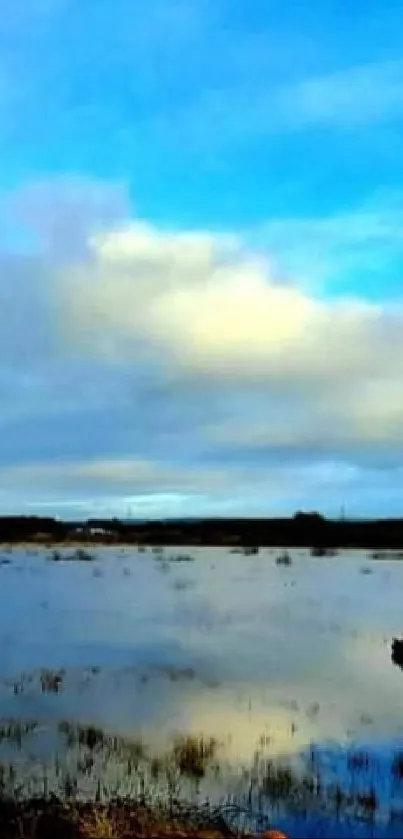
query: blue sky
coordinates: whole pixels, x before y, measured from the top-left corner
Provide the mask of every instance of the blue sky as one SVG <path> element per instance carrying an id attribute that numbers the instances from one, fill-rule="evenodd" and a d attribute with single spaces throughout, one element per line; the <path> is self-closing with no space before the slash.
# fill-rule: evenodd
<path id="1" fill-rule="evenodd" d="M 126 0 L 32 0 L 26 5 L 4 0 L 0 25 L 0 504 L 4 512 L 34 510 L 66 515 L 128 512 L 141 515 L 274 514 L 315 507 L 336 516 L 343 504 L 352 515 L 402 514 L 403 364 L 402 260 L 403 252 L 403 62 L 401 58 L 402 4 L 314 2 L 290 6 L 268 0 L 248 4 L 233 0 L 150 0 L 145 5 Z"/>

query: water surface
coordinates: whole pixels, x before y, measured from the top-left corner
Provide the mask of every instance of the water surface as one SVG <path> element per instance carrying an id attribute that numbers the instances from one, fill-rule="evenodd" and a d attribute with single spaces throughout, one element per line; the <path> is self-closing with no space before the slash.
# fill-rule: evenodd
<path id="1" fill-rule="evenodd" d="M 142 782 L 166 789 L 167 780 L 177 785 L 178 794 L 224 800 L 234 795 L 250 807 L 266 810 L 296 835 L 315 829 L 333 835 L 335 819 L 339 836 L 344 829 L 342 815 L 353 813 L 355 835 L 384 835 L 399 835 L 398 809 L 403 809 L 403 758 L 400 771 L 399 757 L 403 744 L 403 672 L 391 664 L 390 643 L 403 632 L 403 563 L 391 558 L 376 562 L 364 552 L 342 553 L 335 557 L 313 559 L 307 551 L 290 551 L 291 566 L 277 564 L 278 551 L 262 550 L 253 557 L 223 549 L 165 549 L 161 552 L 96 548 L 93 561 L 53 561 L 51 550 L 3 552 L 0 568 L 0 714 L 3 726 L 2 761 L 17 761 L 19 774 L 33 784 L 64 782 L 66 770 L 54 772 L 54 762 L 65 766 L 86 795 L 99 791 L 99 776 L 118 791 Z M 196 768 L 178 756 L 187 738 L 201 738 L 206 747 Z M 105 741 L 89 744 L 78 733 L 92 725 L 105 732 Z M 22 733 L 10 728 L 10 721 L 32 721 L 36 729 Z M 133 768 L 128 744 L 136 744 Z M 331 808 L 322 822 L 323 806 Z"/>

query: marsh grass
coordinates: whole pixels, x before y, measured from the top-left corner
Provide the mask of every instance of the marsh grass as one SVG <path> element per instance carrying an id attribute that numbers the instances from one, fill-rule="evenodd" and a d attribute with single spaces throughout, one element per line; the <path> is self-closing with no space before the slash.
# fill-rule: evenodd
<path id="1" fill-rule="evenodd" d="M 372 764 L 370 756 L 367 752 L 363 751 L 353 751 L 348 754 L 347 759 L 347 767 L 349 772 L 353 773 L 357 772 L 359 773 L 368 772 Z"/>
<path id="2" fill-rule="evenodd" d="M 14 695 L 19 695 L 23 694 L 26 690 L 26 688 L 30 686 L 33 682 L 34 678 L 33 674 L 28 674 L 22 673 L 19 678 L 12 682 L 12 686 Z"/>
<path id="3" fill-rule="evenodd" d="M 315 546 L 311 548 L 310 553 L 312 557 L 323 558 L 328 557 L 332 557 L 337 555 L 337 551 L 338 550 L 322 546 Z"/>
<path id="4" fill-rule="evenodd" d="M 175 681 L 174 682 L 182 680 L 189 681 L 193 681 L 196 677 L 196 672 L 194 668 L 190 667 L 185 667 L 181 668 L 177 667 L 168 667 L 164 669 L 164 671 L 171 681 Z"/>
<path id="5" fill-rule="evenodd" d="M 83 749 L 92 753 L 96 752 L 111 756 L 112 755 L 131 762 L 131 768 L 138 767 L 139 762 L 147 759 L 147 755 L 145 747 L 140 738 L 128 738 L 118 735 L 111 734 L 106 732 L 101 728 L 93 725 L 86 725 L 74 724 L 67 720 L 62 720 L 58 725 L 58 731 L 64 738 L 66 745 L 69 749 L 76 748 Z"/>
<path id="6" fill-rule="evenodd" d="M 189 590 L 193 588 L 195 584 L 193 581 L 185 579 L 179 579 L 174 581 L 173 586 L 172 586 L 175 591 L 182 592 Z"/>
<path id="7" fill-rule="evenodd" d="M 11 719 L 7 721 L 3 721 L 0 725 L 0 742 L 6 742 L 14 744 L 21 748 L 22 744 L 25 739 L 36 731 L 38 724 L 36 720 L 21 720 Z"/>
<path id="8" fill-rule="evenodd" d="M 189 563 L 194 562 L 195 558 L 190 554 L 182 553 L 184 554 L 174 554 L 167 556 L 162 550 L 158 551 L 153 550 L 153 557 L 158 564 L 159 569 L 167 570 L 171 564 L 182 563 Z"/>
<path id="9" fill-rule="evenodd" d="M 200 778 L 204 777 L 208 766 L 216 756 L 218 745 L 217 741 L 213 738 L 206 739 L 202 737 L 188 737 L 178 739 L 175 744 L 173 750 L 173 756 L 176 763 L 181 774 L 194 778 Z"/>
<path id="10" fill-rule="evenodd" d="M 171 563 L 187 563 L 194 562 L 194 558 L 192 555 L 188 554 L 176 554 L 178 555 L 173 555 L 167 558 L 167 561 Z"/>
<path id="11" fill-rule="evenodd" d="M 252 837 L 252 834 L 230 828 L 230 821 L 246 812 L 242 808 L 226 804 L 214 807 L 206 803 L 202 805 L 186 805 L 178 801 L 171 801 L 169 807 L 149 800 L 144 796 L 138 799 L 116 799 L 107 804 L 97 804 L 93 802 L 66 802 L 56 797 L 38 797 L 22 802 L 4 798 L 0 805 L 0 835 L 8 839 L 80 839 L 143 839 L 149 837 L 188 839 L 229 839 L 233 837 Z"/>
<path id="12" fill-rule="evenodd" d="M 394 757 L 392 764 L 392 769 L 391 769 L 394 779 L 400 782 L 403 782 L 403 752 L 399 750 Z"/>
<path id="13" fill-rule="evenodd" d="M 58 670 L 56 671 L 48 669 L 43 669 L 40 674 L 40 681 L 41 689 L 42 693 L 59 693 L 60 691 L 66 674 L 64 669 Z"/>
<path id="14" fill-rule="evenodd" d="M 294 790 L 298 786 L 297 781 L 290 767 L 277 765 L 272 762 L 268 762 L 265 775 L 263 779 L 262 788 L 263 792 L 271 799 L 275 800 L 289 798 Z"/>
<path id="15" fill-rule="evenodd" d="M 403 551 L 385 550 L 375 550 L 370 555 L 371 559 L 376 560 L 403 560 Z"/>
<path id="16" fill-rule="evenodd" d="M 54 549 L 49 553 L 48 559 L 53 562 L 93 562 L 96 558 L 96 554 L 87 550 L 83 547 L 79 547 L 71 554 L 63 552 L 58 549 Z"/>
<path id="17" fill-rule="evenodd" d="M 213 738 L 190 736 L 177 737 L 169 750 L 158 756 L 150 755 L 141 740 L 112 735 L 93 725 L 81 726 L 64 720 L 58 726 L 77 763 L 67 771 L 59 764 L 56 774 L 59 780 L 57 788 L 52 786 L 51 777 L 44 779 L 44 790 L 53 790 L 42 804 L 42 812 L 48 815 L 57 811 L 75 831 L 65 835 L 72 837 L 93 836 L 130 837 L 157 835 L 189 835 L 201 836 L 200 827 L 222 830 L 219 836 L 234 836 L 247 819 L 257 825 L 257 815 L 281 813 L 301 819 L 324 818 L 349 819 L 374 823 L 380 816 L 381 804 L 376 787 L 377 779 L 376 765 L 370 752 L 360 749 L 345 751 L 344 767 L 338 780 L 327 772 L 327 756 L 312 748 L 301 761 L 265 757 L 258 751 L 252 764 L 242 775 L 245 792 L 232 799 L 230 804 L 214 805 L 208 800 L 202 805 L 185 797 L 190 783 L 196 788 L 208 774 L 210 783 L 222 769 L 220 754 L 221 744 Z M 1 833 L 2 801 L 24 819 L 27 796 L 18 784 L 18 766 L 0 765 L 0 836 L 9 834 Z M 0 739 L 9 740 L 19 747 L 20 742 L 36 730 L 36 722 L 8 720 L 0 729 Z M 382 787 L 389 776 L 399 794 L 403 776 L 403 752 L 397 750 L 383 770 Z M 125 793 L 102 773 L 115 757 L 130 780 L 130 794 Z M 85 804 L 81 791 L 88 778 L 96 792 Z M 391 819 L 398 820 L 396 791 L 390 805 Z M 26 837 L 47 837 L 53 834 L 35 833 L 33 821 Z M 147 832 L 158 827 L 163 831 L 158 834 Z M 55 821 L 54 836 L 64 835 L 56 831 Z M 229 827 L 232 819 L 237 827 Z M 385 813 L 385 800 L 381 807 Z"/>
<path id="18" fill-rule="evenodd" d="M 70 748 L 77 746 L 82 746 L 92 750 L 105 747 L 109 744 L 110 738 L 102 729 L 92 725 L 86 726 L 72 723 L 67 720 L 62 720 L 58 726 L 59 733 L 65 737 L 66 745 Z"/>
<path id="19" fill-rule="evenodd" d="M 279 566 L 288 567 L 292 565 L 292 558 L 290 554 L 286 551 L 281 552 L 276 558 L 276 564 Z"/>

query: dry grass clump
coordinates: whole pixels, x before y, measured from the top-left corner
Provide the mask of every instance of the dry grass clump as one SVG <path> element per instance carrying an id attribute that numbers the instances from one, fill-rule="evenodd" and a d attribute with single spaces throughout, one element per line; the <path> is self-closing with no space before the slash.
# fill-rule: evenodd
<path id="1" fill-rule="evenodd" d="M 65 803 L 54 797 L 32 799 L 28 801 L 3 800 L 0 804 L 0 836 L 9 839 L 138 839 L 166 839 L 173 837 L 180 839 L 228 839 L 235 836 L 253 839 L 250 834 L 235 832 L 229 827 L 225 819 L 226 808 L 209 811 L 205 808 L 175 806 L 169 812 L 165 809 L 151 806 L 144 800 L 140 801 L 118 800 L 105 805 L 79 802 Z M 281 832 L 267 830 L 262 839 L 288 839 Z"/>
<path id="2" fill-rule="evenodd" d="M 181 774 L 196 778 L 200 778 L 204 777 L 208 765 L 214 759 L 218 746 L 217 741 L 213 738 L 208 739 L 193 737 L 188 737 L 177 740 L 173 749 L 173 756 Z"/>

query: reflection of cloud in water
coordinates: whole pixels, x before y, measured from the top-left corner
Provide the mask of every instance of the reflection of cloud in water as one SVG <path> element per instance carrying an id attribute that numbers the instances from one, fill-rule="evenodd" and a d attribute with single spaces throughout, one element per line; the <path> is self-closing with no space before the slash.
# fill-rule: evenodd
<path id="1" fill-rule="evenodd" d="M 35 704 L 46 714 L 92 715 L 106 724 L 164 729 L 208 719 L 215 728 L 231 720 L 230 728 L 245 730 L 245 740 L 278 715 L 280 730 L 298 726 L 290 745 L 302 738 L 344 738 L 347 729 L 356 727 L 362 713 L 376 717 L 373 730 L 399 725 L 397 696 L 402 688 L 402 674 L 391 665 L 389 648 L 382 646 L 382 637 L 397 633 L 401 617 L 400 581 L 403 577 L 403 563 L 377 565 L 371 577 L 361 576 L 362 555 L 317 560 L 293 551 L 293 566 L 285 570 L 275 565 L 276 552 L 263 552 L 252 558 L 222 550 L 196 548 L 191 551 L 196 561 L 179 565 L 174 576 L 158 574 L 160 559 L 128 549 L 124 562 L 130 569 L 130 577 L 124 577 L 115 551 L 97 549 L 104 576 L 95 582 L 87 563 L 49 563 L 16 550 L 15 557 L 26 571 L 34 568 L 39 573 L 29 576 L 29 586 L 6 568 L 0 592 L 0 666 L 4 674 L 41 667 L 70 668 L 98 665 L 104 671 L 81 689 L 72 688 L 57 697 L 39 697 Z M 195 668 L 195 679 L 170 679 L 168 668 Z M 301 711 L 289 714 L 282 701 L 297 699 Z M 321 711 L 313 718 L 306 717 L 306 710 L 318 701 Z M 19 714 L 26 697 L 14 706 Z M 142 682 L 140 670 L 147 675 Z"/>
<path id="2" fill-rule="evenodd" d="M 343 777 L 348 740 L 355 741 L 354 748 L 369 747 L 376 751 L 398 745 L 403 674 L 390 661 L 390 640 L 400 635 L 403 563 L 371 563 L 372 575 L 362 576 L 363 556 L 342 555 L 329 559 L 314 559 L 294 551 L 292 567 L 284 569 L 275 564 L 276 551 L 249 558 L 222 550 L 195 549 L 193 563 L 170 564 L 168 574 L 160 574 L 161 559 L 128 549 L 123 566 L 113 550 L 98 550 L 103 577 L 95 580 L 87 563 L 49 563 L 16 550 L 15 558 L 22 570 L 16 575 L 12 566 L 3 568 L 0 595 L 0 715 L 18 718 L 37 717 L 46 729 L 31 738 L 28 745 L 48 753 L 55 745 L 49 731 L 63 718 L 85 725 L 95 724 L 113 734 L 141 737 L 153 755 L 170 750 L 174 734 L 201 735 L 225 743 L 216 755 L 221 767 L 220 788 L 213 772 L 211 779 L 213 795 L 227 795 L 231 775 L 236 789 L 247 790 L 241 769 L 253 767 L 257 751 L 264 758 L 294 759 L 312 743 L 323 744 L 323 762 L 336 750 L 336 775 Z M 15 696 L 11 685 L 1 684 L 1 676 L 44 667 L 68 668 L 59 695 L 42 694 L 37 678 L 36 685 Z M 82 668 L 98 665 L 94 673 Z M 122 575 L 126 566 L 131 575 Z"/>
<path id="3" fill-rule="evenodd" d="M 223 741 L 225 745 L 225 754 L 232 760 L 248 763 L 252 762 L 257 750 L 267 751 L 274 755 L 291 754 L 310 744 L 316 728 L 307 720 L 300 720 L 295 712 L 277 706 L 269 707 L 258 698 L 252 695 L 248 701 L 237 701 L 232 691 L 223 690 L 212 695 L 194 696 L 186 710 L 186 728 L 189 732 L 215 738 L 219 742 Z"/>

